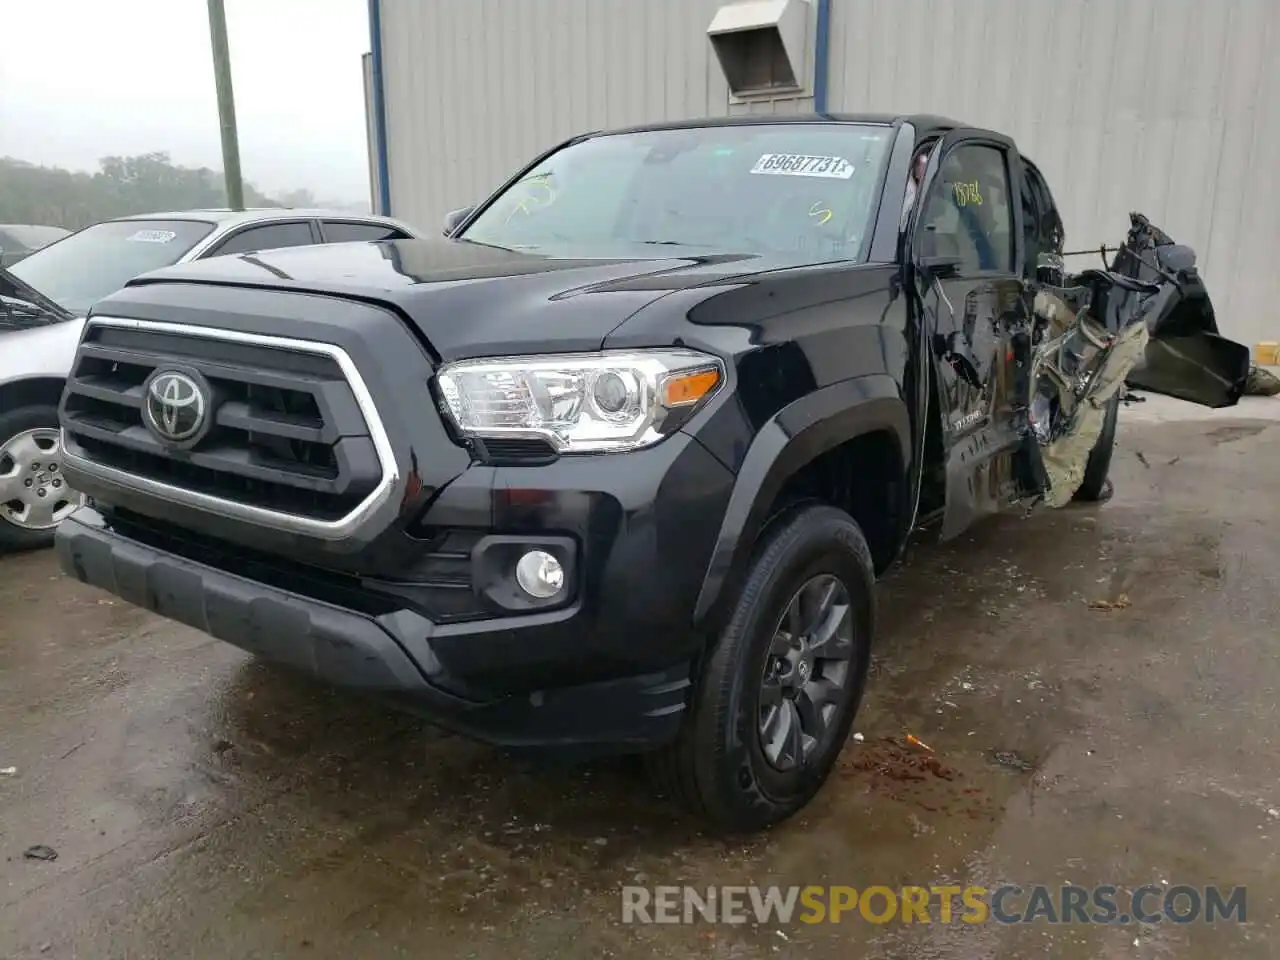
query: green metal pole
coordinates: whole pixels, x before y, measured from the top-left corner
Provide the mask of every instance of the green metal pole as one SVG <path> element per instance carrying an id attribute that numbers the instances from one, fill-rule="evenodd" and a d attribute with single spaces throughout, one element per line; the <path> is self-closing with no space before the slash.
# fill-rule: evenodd
<path id="1" fill-rule="evenodd" d="M 208 0 L 211 42 L 215 76 L 220 127 L 224 172 L 228 205 L 232 210 L 243 210 L 244 206 L 242 177 L 240 163 L 231 68 L 224 4 L 223 0 Z"/>

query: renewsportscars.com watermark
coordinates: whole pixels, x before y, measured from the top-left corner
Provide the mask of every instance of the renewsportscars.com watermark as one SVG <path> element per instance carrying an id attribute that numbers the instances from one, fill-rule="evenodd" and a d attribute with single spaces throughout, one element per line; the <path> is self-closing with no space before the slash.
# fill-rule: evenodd
<path id="1" fill-rule="evenodd" d="M 817 886 L 792 887 L 726 886 L 700 888 L 675 886 L 626 886 L 622 888 L 622 922 L 627 923 L 688 924 L 702 922 L 733 924 L 818 924 L 862 921 L 873 924 L 903 923 L 1094 924 L 1129 924 L 1246 922 L 1246 887 L 1145 884 L 1127 892 L 1115 885 L 1003 886 L 994 887 L 949 885 L 887 887 Z"/>

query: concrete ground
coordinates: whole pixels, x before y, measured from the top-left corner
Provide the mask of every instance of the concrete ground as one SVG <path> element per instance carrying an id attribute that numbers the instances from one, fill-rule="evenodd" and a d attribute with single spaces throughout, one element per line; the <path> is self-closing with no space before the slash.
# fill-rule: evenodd
<path id="1" fill-rule="evenodd" d="M 228 957 L 721 958 L 1272 957 L 1280 882 L 1280 752 L 1276 751 L 1280 543 L 1276 539 L 1280 398 L 1201 417 L 1195 408 L 1153 398 L 1125 408 L 1110 503 L 991 521 L 953 545 L 920 545 L 882 587 L 882 626 L 873 680 L 840 769 L 804 816 L 760 838 L 728 845 L 699 835 L 624 762 L 566 770 L 535 768 L 251 661 L 234 649 L 61 579 L 48 553 L 0 560 L 0 772 L 0 825 L 0 957 Z M 620 887 L 625 884 L 943 884 L 975 884 L 1247 885 L 1248 923 L 1129 925 L 871 924 L 855 916 L 838 925 L 622 925 Z M 922 775 L 905 733 L 927 742 L 939 763 Z M 54 861 L 23 857 L 37 843 L 57 850 Z"/>

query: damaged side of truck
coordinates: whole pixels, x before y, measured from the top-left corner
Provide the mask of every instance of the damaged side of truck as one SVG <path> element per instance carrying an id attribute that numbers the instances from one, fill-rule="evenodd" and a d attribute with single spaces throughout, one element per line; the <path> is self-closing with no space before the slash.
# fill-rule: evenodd
<path id="1" fill-rule="evenodd" d="M 921 376 L 930 378 L 929 398 L 941 436 L 920 462 L 937 464 L 934 479 L 922 478 L 917 518 L 941 520 L 941 538 L 950 540 L 982 516 L 1010 507 L 1063 506 L 1071 501 L 1104 499 L 1119 406 L 1126 386 L 1215 408 L 1234 405 L 1245 391 L 1250 369 L 1249 349 L 1220 335 L 1211 300 L 1197 271 L 1195 251 L 1175 241 L 1140 213 L 1131 213 L 1129 232 L 1109 263 L 1073 274 L 1064 269 L 1062 221 L 1043 175 L 1005 138 L 987 131 L 952 131 L 941 138 L 925 174 L 925 206 L 912 221 L 910 249 L 927 351 Z M 985 149 L 1004 151 L 1008 161 L 1003 176 L 997 166 L 983 182 L 980 162 L 950 160 Z M 1011 208 L 1015 242 L 1001 235 L 986 207 Z M 1003 251 L 1008 250 L 1017 282 L 1011 282 Z M 1002 181 L 1009 185 L 1010 198 L 996 195 Z"/>
<path id="2" fill-rule="evenodd" d="M 1102 437 L 1106 412 L 1127 385 L 1214 408 L 1234 405 L 1242 396 L 1249 372 L 1249 349 L 1219 335 L 1211 300 L 1196 269 L 1196 255 L 1190 247 L 1176 243 L 1139 213 L 1132 213 L 1130 231 L 1108 269 L 1092 269 L 1063 277 L 1064 285 L 1042 284 L 1034 299 L 1028 425 L 1035 438 L 1041 464 L 1045 504 L 1056 507 L 1069 502 L 1083 484 L 1089 460 Z"/>

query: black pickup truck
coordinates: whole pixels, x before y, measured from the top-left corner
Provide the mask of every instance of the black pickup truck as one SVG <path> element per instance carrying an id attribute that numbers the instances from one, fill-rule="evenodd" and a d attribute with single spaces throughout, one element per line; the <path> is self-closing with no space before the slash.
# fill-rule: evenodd
<path id="1" fill-rule="evenodd" d="M 897 560 L 911 531 L 932 525 L 948 538 L 993 511 L 1104 497 L 1118 402 L 1125 383 L 1218 407 L 1237 401 L 1248 373 L 1248 350 L 1220 336 L 1193 255 L 1138 215 L 1113 262 L 1076 274 L 1063 270 L 1063 225 L 1044 177 L 1007 136 L 934 117 L 826 116 L 669 124 L 580 136 L 542 155 L 479 205 L 448 216 L 444 238 L 254 253 L 166 269 L 137 279 L 93 308 L 60 407 L 67 477 L 91 499 L 56 534 L 62 568 L 77 578 L 262 656 L 421 712 L 443 725 L 494 744 L 575 752 L 646 752 L 666 788 L 721 830 L 753 830 L 795 813 L 820 789 L 845 741 L 866 681 L 875 621 L 874 581 Z"/>

